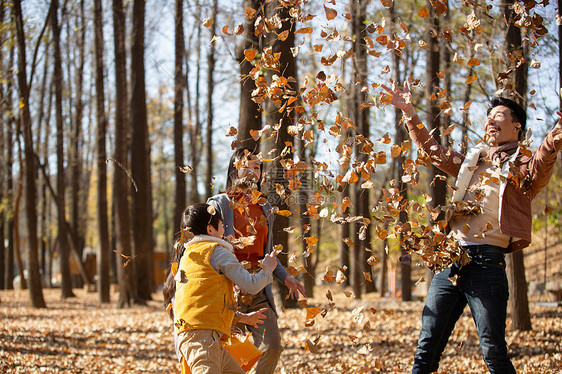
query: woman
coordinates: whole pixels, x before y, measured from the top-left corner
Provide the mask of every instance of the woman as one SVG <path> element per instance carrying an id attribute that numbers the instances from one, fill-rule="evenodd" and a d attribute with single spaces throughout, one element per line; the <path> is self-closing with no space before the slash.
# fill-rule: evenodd
<path id="1" fill-rule="evenodd" d="M 255 151 L 245 148 L 240 148 L 232 156 L 229 163 L 226 187 L 226 192 L 210 198 L 207 203 L 214 206 L 223 218 L 225 237 L 235 243 L 235 254 L 239 261 L 249 263 L 250 272 L 259 270 L 259 261 L 267 254 L 273 252 L 273 222 L 274 216 L 271 212 L 271 205 L 258 193 L 261 179 L 263 166 Z M 254 295 L 244 295 L 240 297 L 239 306 L 239 312 L 250 313 L 267 307 L 265 322 L 257 327 L 249 326 L 238 326 L 242 329 L 246 328 L 252 332 L 254 343 L 263 353 L 256 367 L 256 374 L 273 373 L 276 367 L 282 350 L 281 341 L 271 283 L 265 289 Z M 299 292 L 306 297 L 303 285 L 288 273 L 279 262 L 272 274 L 288 287 L 291 297 L 298 298 Z M 253 241 L 247 239 L 254 237 Z"/>

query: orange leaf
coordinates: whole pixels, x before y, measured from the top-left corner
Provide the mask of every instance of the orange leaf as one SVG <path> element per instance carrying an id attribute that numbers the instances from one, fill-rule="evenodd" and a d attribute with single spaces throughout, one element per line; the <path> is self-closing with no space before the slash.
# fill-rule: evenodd
<path id="1" fill-rule="evenodd" d="M 444 3 L 440 1 L 436 0 L 430 0 L 430 1 L 432 5 L 435 9 L 437 14 L 440 15 L 446 13 L 447 9 L 447 5 Z"/>
<path id="2" fill-rule="evenodd" d="M 244 50 L 245 59 L 250 62 L 253 61 L 257 53 L 257 50 L 249 49 L 245 49 L 247 50 Z"/>
<path id="3" fill-rule="evenodd" d="M 326 17 L 329 21 L 330 20 L 334 19 L 337 15 L 337 11 L 331 8 L 329 8 L 324 5 L 324 6 Z"/>
<path id="4" fill-rule="evenodd" d="M 467 66 L 472 67 L 472 66 L 476 66 L 480 65 L 480 61 L 474 58 L 472 58 L 467 62 Z"/>
<path id="5" fill-rule="evenodd" d="M 391 141 L 390 136 L 389 138 L 388 132 L 384 134 L 383 137 L 378 139 L 378 141 L 379 141 L 385 144 L 389 144 Z"/>
<path id="6" fill-rule="evenodd" d="M 306 28 L 302 28 L 295 31 L 295 34 L 303 33 L 304 34 L 311 34 L 313 30 L 312 27 L 304 27 Z"/>
<path id="7" fill-rule="evenodd" d="M 468 76 L 466 82 L 466 84 L 470 84 L 479 78 L 476 76 Z"/>
<path id="8" fill-rule="evenodd" d="M 396 144 L 393 144 L 391 147 L 391 157 L 394 158 L 398 157 L 400 154 L 402 150 L 400 146 Z"/>
<path id="9" fill-rule="evenodd" d="M 309 307 L 308 309 L 307 307 L 306 319 L 307 321 L 310 320 L 314 319 L 317 315 L 321 313 L 322 309 L 321 309 L 317 307 Z"/>
<path id="10" fill-rule="evenodd" d="M 385 35 L 381 35 L 376 38 L 376 40 L 379 44 L 384 45 L 388 44 L 388 37 Z"/>
<path id="11" fill-rule="evenodd" d="M 429 12 L 425 7 L 421 9 L 420 10 L 418 13 L 419 16 L 423 18 L 425 18 L 429 17 Z"/>
<path id="12" fill-rule="evenodd" d="M 381 3 L 384 7 L 389 8 L 393 5 L 393 0 L 381 0 Z"/>
<path id="13" fill-rule="evenodd" d="M 203 26 L 207 28 L 211 27 L 213 25 L 214 21 L 214 19 L 212 18 L 204 18 L 203 21 Z"/>
<path id="14" fill-rule="evenodd" d="M 228 31 L 228 25 L 226 25 L 222 28 L 222 32 L 227 35 L 232 35 L 232 33 Z"/>
<path id="15" fill-rule="evenodd" d="M 282 32 L 278 35 L 278 39 L 282 41 L 285 41 L 287 38 L 289 34 L 289 32 L 290 31 L 286 30 Z"/>
<path id="16" fill-rule="evenodd" d="M 292 212 L 288 210 L 281 210 L 277 212 L 277 214 L 285 217 L 290 217 L 288 216 L 292 215 Z"/>

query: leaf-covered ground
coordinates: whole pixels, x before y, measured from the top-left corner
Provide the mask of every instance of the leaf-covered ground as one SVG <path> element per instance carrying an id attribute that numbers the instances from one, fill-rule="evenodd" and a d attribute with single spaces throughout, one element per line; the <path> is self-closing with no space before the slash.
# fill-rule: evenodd
<path id="1" fill-rule="evenodd" d="M 160 295 L 146 307 L 118 309 L 112 305 L 98 305 L 97 294 L 88 294 L 76 289 L 77 298 L 61 302 L 59 290 L 44 290 L 49 309 L 34 309 L 30 307 L 27 291 L 0 291 L 0 373 L 177 373 L 178 369 L 173 352 L 171 321 L 162 307 Z M 287 310 L 280 319 L 285 349 L 280 361 L 278 373 L 365 373 L 378 372 L 407 373 L 411 368 L 415 345 L 420 326 L 421 302 L 402 303 L 392 299 L 386 300 L 371 296 L 362 301 L 350 299 L 337 289 L 332 289 L 335 305 L 331 309 L 325 296 L 327 289 L 317 289 L 317 299 L 310 299 L 307 308 Z M 558 373 L 562 371 L 562 307 L 545 307 L 531 304 L 533 332 L 508 332 L 509 350 L 519 373 Z M 478 341 L 470 315 L 466 312 L 459 322 L 447 347 L 439 373 L 486 373 L 479 350 Z M 305 326 L 308 311 L 309 318 L 317 313 L 312 326 Z"/>

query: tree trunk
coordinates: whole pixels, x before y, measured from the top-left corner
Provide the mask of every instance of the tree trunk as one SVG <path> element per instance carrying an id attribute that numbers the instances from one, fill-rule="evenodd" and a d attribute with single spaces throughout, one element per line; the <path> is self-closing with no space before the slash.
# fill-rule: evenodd
<path id="1" fill-rule="evenodd" d="M 270 179 L 265 187 L 266 193 L 272 201 L 272 205 L 276 206 L 281 210 L 288 209 L 287 201 L 276 194 L 275 184 L 283 185 L 288 193 L 288 182 L 283 176 L 283 169 L 280 162 L 284 159 L 292 159 L 292 152 L 288 149 L 283 155 L 287 142 L 292 144 L 293 137 L 288 133 L 288 127 L 295 123 L 294 111 L 285 109 L 280 114 L 278 110 L 287 104 L 287 97 L 281 97 L 275 104 L 271 97 L 267 104 L 267 122 L 273 128 L 279 125 L 279 129 L 276 136 L 266 143 L 266 151 L 275 150 L 271 154 L 271 158 L 277 158 L 275 162 L 267 164 L 266 172 Z M 288 31 L 288 37 L 283 41 L 279 40 L 275 34 L 268 35 L 273 54 L 280 53 L 279 62 L 279 71 L 269 71 L 269 81 L 271 82 L 273 73 L 285 77 L 290 82 L 297 77 L 296 59 L 292 54 L 291 49 L 294 45 L 294 28 L 291 22 L 290 9 L 276 0 L 268 3 L 266 11 L 268 18 L 277 14 L 282 21 L 282 25 L 278 32 Z M 283 246 L 283 251 L 278 256 L 281 263 L 286 267 L 288 262 L 288 233 L 282 229 L 289 226 L 289 218 L 282 215 L 277 215 L 273 227 L 273 242 Z M 284 307 L 291 307 L 296 305 L 296 301 L 287 299 L 288 290 L 283 284 L 279 289 L 279 294 L 284 303 Z M 296 85 L 288 83 L 289 90 L 296 91 Z"/>
<path id="2" fill-rule="evenodd" d="M 71 192 L 70 221 L 71 226 L 76 234 L 74 238 L 74 245 L 78 250 L 81 255 L 83 251 L 82 244 L 84 235 L 82 231 L 84 214 L 82 207 L 85 200 L 84 192 L 80 187 L 83 162 L 81 155 L 82 121 L 84 113 L 83 88 L 83 81 L 85 61 L 85 41 L 86 31 L 84 7 L 84 0 L 80 0 L 79 9 L 79 13 L 76 17 L 76 27 L 78 32 L 77 39 L 78 58 L 75 76 L 75 107 L 72 134 L 70 141 L 70 188 Z"/>
<path id="3" fill-rule="evenodd" d="M 48 95 L 47 92 L 47 83 L 50 82 L 49 70 L 50 66 L 49 59 L 50 55 L 47 51 L 45 54 L 44 68 L 40 92 L 39 112 L 37 122 L 37 129 L 36 144 L 38 144 L 36 154 L 45 154 L 48 144 L 48 135 L 51 115 L 50 114 L 52 107 L 52 90 L 49 85 Z M 43 275 L 47 276 L 47 266 L 46 257 L 48 249 L 47 236 L 47 224 L 46 209 L 47 205 L 46 188 L 46 182 L 40 175 L 38 179 L 38 191 L 41 191 L 38 206 L 40 206 L 39 236 L 40 240 L 40 266 Z M 45 110 L 45 99 L 47 99 L 47 113 Z M 44 42 L 45 46 L 48 51 L 48 43 Z M 43 135 L 43 126 L 45 129 L 45 135 Z"/>
<path id="4" fill-rule="evenodd" d="M 9 198 L 6 193 L 6 175 L 8 160 L 5 153 L 7 153 L 6 147 L 6 136 L 5 127 L 3 124 L 0 128 L 0 201 L 4 201 Z M 0 289 L 5 289 L 7 283 L 5 278 L 6 264 L 5 260 L 6 258 L 5 232 L 7 217 L 5 207 L 0 210 Z M 8 110 L 5 101 L 4 82 L 0 82 L 0 123 L 9 125 Z M 6 70 L 4 65 L 4 47 L 6 40 L 4 32 L 0 36 L 0 71 L 3 75 Z M 7 4 L 2 3 L 0 6 L 0 24 L 4 25 L 4 22 Z"/>
<path id="5" fill-rule="evenodd" d="M 6 156 L 5 160 L 6 164 L 5 176 L 7 181 L 6 184 L 7 210 L 10 213 L 6 223 L 8 245 L 6 249 L 6 258 L 5 285 L 6 289 L 13 289 L 14 269 L 14 203 L 13 168 L 13 148 L 14 130 L 16 121 L 13 114 L 6 120 L 6 141 L 5 146 L 6 152 Z M 6 113 L 9 113 L 8 110 L 15 114 L 12 97 L 13 91 L 13 75 L 11 69 L 6 73 L 7 77 L 6 97 L 4 103 L 7 109 Z M 14 66 L 14 62 L 15 48 L 11 48 L 9 58 L 9 66 Z M 3 3 L 1 6 L 4 7 Z"/>
<path id="6" fill-rule="evenodd" d="M 257 16 L 263 13 L 264 0 L 243 0 L 243 9 L 251 8 L 256 10 L 254 17 L 250 18 L 246 13 L 244 20 L 244 31 L 242 43 L 238 45 L 236 53 L 237 59 L 240 65 L 240 74 L 241 78 L 240 85 L 240 106 L 238 128 L 238 140 L 242 146 L 254 149 L 259 149 L 259 138 L 256 142 L 250 134 L 250 130 L 259 131 L 262 127 L 262 117 L 259 104 L 252 100 L 252 91 L 256 88 L 254 80 L 248 76 L 254 66 L 245 59 L 244 50 L 248 49 L 260 51 L 259 36 L 255 36 L 255 29 L 254 24 Z"/>
<path id="7" fill-rule="evenodd" d="M 562 88 L 562 23 L 558 25 L 558 35 L 559 55 L 559 83 L 561 90 Z M 558 7 L 558 15 L 562 20 L 562 8 L 559 0 L 557 3 Z M 559 97 L 559 110 L 562 111 L 562 94 L 560 94 Z"/>
<path id="8" fill-rule="evenodd" d="M 60 26 L 58 22 L 58 9 L 59 5 L 58 0 L 52 0 L 51 7 L 51 27 L 53 35 L 54 71 L 53 75 L 55 95 L 56 135 L 57 173 L 57 195 L 58 229 L 61 275 L 62 275 L 61 288 L 62 298 L 74 297 L 70 270 L 69 255 L 70 254 L 67 230 L 65 223 L 65 214 L 66 208 L 65 195 L 66 183 L 64 161 L 64 130 L 63 107 L 63 84 L 62 63 L 60 45 Z"/>
<path id="9" fill-rule="evenodd" d="M 440 125 L 440 110 L 438 106 L 438 89 L 440 82 L 438 76 L 440 69 L 440 52 L 441 46 L 439 38 L 440 32 L 440 27 L 439 18 L 436 14 L 434 8 L 428 0 L 427 7 L 430 11 L 429 21 L 426 32 L 426 40 L 428 40 L 429 47 L 427 51 L 426 76 L 426 91 L 425 95 L 427 99 L 427 107 L 426 122 L 429 128 L 437 142 L 442 144 Z M 429 169 L 430 194 L 432 198 L 431 206 L 435 209 L 439 209 L 439 207 L 445 204 L 446 198 L 446 174 L 433 165 Z M 442 211 L 434 221 L 430 223 L 435 224 L 445 216 Z M 426 277 L 432 277 L 427 270 Z"/>
<path id="10" fill-rule="evenodd" d="M 195 50 L 196 54 L 195 83 L 195 96 L 193 104 L 191 98 L 191 91 L 189 88 L 189 82 L 187 82 L 188 92 L 187 90 L 188 101 L 193 110 L 190 110 L 191 115 L 194 116 L 194 121 L 190 120 L 189 128 L 191 151 L 191 165 L 194 171 L 191 175 L 191 202 L 198 202 L 201 200 L 198 189 L 198 173 L 202 150 L 202 142 L 201 137 L 202 129 L 202 125 L 200 117 L 200 87 L 201 43 L 201 22 L 196 18 L 196 45 Z M 189 60 L 191 43 L 189 43 L 186 61 L 186 80 L 189 76 Z M 202 13 L 200 0 L 195 0 L 196 15 Z"/>
<path id="11" fill-rule="evenodd" d="M 126 75 L 125 22 L 125 11 L 122 0 L 113 0 L 114 45 L 115 57 L 116 106 L 115 111 L 115 162 L 113 183 L 113 197 L 115 209 L 116 249 L 121 255 L 117 255 L 117 272 L 119 287 L 119 295 L 118 306 L 122 308 L 138 301 L 137 286 L 135 272 L 135 262 L 124 265 L 133 254 L 131 234 L 130 211 L 129 205 L 128 152 L 129 145 L 128 136 L 129 132 L 128 111 L 128 95 Z"/>
<path id="12" fill-rule="evenodd" d="M 207 82 L 207 117 L 206 140 L 206 147 L 207 167 L 205 179 L 206 195 L 207 199 L 213 195 L 213 159 L 214 161 L 213 152 L 213 110 L 214 70 L 215 68 L 215 42 L 211 41 L 209 49 L 207 59 L 207 67 L 208 71 Z M 213 0 L 212 14 L 211 17 L 215 20 L 217 19 L 218 5 L 218 0 Z M 216 33 L 216 22 L 213 23 L 210 29 L 211 40 L 214 38 Z"/>
<path id="13" fill-rule="evenodd" d="M 110 265 L 110 249 L 107 198 L 106 143 L 107 119 L 105 111 L 104 68 L 103 54 L 104 50 L 103 27 L 103 16 L 101 0 L 94 0 L 94 16 L 95 62 L 96 104 L 97 138 L 97 157 L 98 191 L 97 195 L 98 221 L 99 249 L 97 262 L 98 266 L 98 287 L 99 301 L 102 303 L 110 303 L 110 281 L 109 277 Z"/>
<path id="14" fill-rule="evenodd" d="M 13 3 L 13 9 L 16 29 L 18 52 L 18 72 L 17 70 L 20 102 L 24 105 L 20 110 L 20 121 L 24 140 L 25 158 L 25 165 L 19 165 L 25 167 L 26 194 L 26 209 L 28 236 L 28 255 L 29 289 L 31 303 L 33 307 L 40 308 L 46 307 L 43 296 L 40 276 L 39 272 L 38 251 L 37 228 L 36 201 L 35 166 L 35 160 L 33 147 L 32 126 L 31 118 L 29 108 L 29 90 L 26 71 L 27 66 L 25 44 L 25 37 L 23 27 L 23 17 L 21 7 L 21 0 L 15 0 Z"/>
<path id="15" fill-rule="evenodd" d="M 506 256 L 506 269 L 510 291 L 509 306 L 509 310 L 512 320 L 512 328 L 516 330 L 522 330 L 527 331 L 532 329 L 527 294 L 527 286 L 523 253 L 520 251 Z M 511 7 L 515 1 L 511 0 L 506 2 L 504 9 L 504 15 L 508 23 L 506 33 L 504 51 L 506 55 L 509 53 L 526 61 L 528 53 L 526 47 L 522 43 L 521 30 L 515 26 L 514 13 Z M 516 66 L 518 61 L 511 62 L 510 58 L 503 58 L 511 65 L 506 66 L 506 71 L 512 68 L 516 72 L 509 77 L 505 88 L 509 91 L 511 85 L 514 98 L 517 101 L 525 108 L 526 107 L 528 62 L 523 62 L 520 66 Z"/>
<path id="16" fill-rule="evenodd" d="M 175 67 L 174 82 L 175 88 L 174 111 L 174 147 L 175 177 L 176 181 L 175 188 L 174 220 L 173 225 L 174 236 L 180 232 L 180 226 L 182 214 L 186 206 L 186 180 L 185 173 L 179 168 L 184 166 L 184 152 L 183 148 L 184 138 L 183 112 L 184 92 L 184 81 L 183 66 L 185 45 L 184 38 L 183 13 L 183 0 L 175 0 Z"/>
<path id="17" fill-rule="evenodd" d="M 149 143 L 146 105 L 144 55 L 144 32 L 145 4 L 144 0 L 134 0 L 133 5 L 131 63 L 131 78 L 130 125 L 132 129 L 131 160 L 132 177 L 138 190 L 132 192 L 132 223 L 136 268 L 136 277 L 139 295 L 142 299 L 150 300 L 154 285 L 153 274 L 153 245 L 152 204 L 150 152 L 150 147 Z"/>
<path id="18" fill-rule="evenodd" d="M 357 129 L 357 133 L 369 138 L 368 107 L 361 107 L 368 99 L 363 87 L 367 85 L 367 48 L 363 39 L 367 35 L 366 24 L 366 8 L 368 0 L 351 1 L 351 18 L 352 34 L 354 38 L 353 49 L 353 71 L 351 84 L 353 99 L 352 113 L 354 122 Z M 369 283 L 372 287 L 372 282 L 367 281 L 363 273 L 371 274 L 370 266 L 366 262 L 366 251 L 370 252 L 370 223 L 363 239 L 359 232 L 366 223 L 359 221 L 354 224 L 353 260 L 351 264 L 351 283 L 355 297 L 362 298 L 363 283 Z M 353 185 L 354 194 L 355 215 L 370 218 L 369 201 L 369 189 L 361 189 L 362 179 Z M 369 156 L 362 149 L 362 142 L 354 141 L 356 161 L 359 165 L 365 164 Z"/>

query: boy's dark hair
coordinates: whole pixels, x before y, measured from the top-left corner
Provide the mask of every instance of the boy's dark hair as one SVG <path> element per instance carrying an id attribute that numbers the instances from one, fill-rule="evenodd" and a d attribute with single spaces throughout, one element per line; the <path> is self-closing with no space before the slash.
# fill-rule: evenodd
<path id="1" fill-rule="evenodd" d="M 228 168 L 227 172 L 226 191 L 230 191 L 233 187 L 235 182 L 238 178 L 238 170 L 235 165 L 236 161 L 247 157 L 248 159 L 252 156 L 258 156 L 259 152 L 254 149 L 251 149 L 246 147 L 242 147 L 237 149 L 232 155 L 230 159 Z M 263 174 L 263 163 L 260 163 L 260 179 L 256 183 L 258 191 L 260 189 L 261 181 Z"/>
<path id="2" fill-rule="evenodd" d="M 487 111 L 487 115 L 495 107 L 500 106 L 504 106 L 510 109 L 512 117 L 514 122 L 519 122 L 521 126 L 519 134 L 519 139 L 522 140 L 526 131 L 526 112 L 522 106 L 515 101 L 507 98 L 501 97 L 494 97 L 491 101 L 490 106 Z"/>
<path id="3" fill-rule="evenodd" d="M 207 227 L 209 224 L 218 231 L 219 223 L 222 219 L 220 212 L 214 209 L 214 207 L 210 209 L 211 205 L 204 203 L 196 203 L 187 207 L 183 212 L 181 224 L 182 238 L 184 237 L 184 231 L 188 231 L 195 235 L 207 235 Z M 213 215 L 209 211 L 209 210 L 215 211 Z"/>

